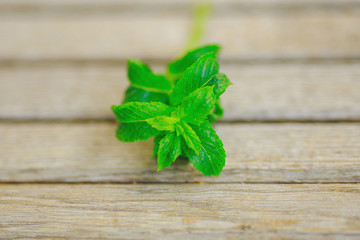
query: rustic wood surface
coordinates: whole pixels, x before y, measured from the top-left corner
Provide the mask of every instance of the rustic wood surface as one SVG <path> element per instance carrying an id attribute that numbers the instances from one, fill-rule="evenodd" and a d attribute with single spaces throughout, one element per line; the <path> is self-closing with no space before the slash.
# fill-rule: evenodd
<path id="1" fill-rule="evenodd" d="M 151 2 L 134 8 L 121 2 L 117 8 L 108 3 L 107 7 L 114 10 L 112 15 L 98 9 L 98 4 L 92 4 L 93 7 L 83 9 L 77 5 L 87 3 L 81 1 L 71 4 L 59 4 L 75 8 L 71 11 L 64 9 L 59 12 L 66 12 L 70 15 L 63 15 L 56 10 L 62 7 L 46 7 L 41 12 L 42 6 L 23 3 L 25 1 L 17 1 L 9 5 L 9 1 L 4 1 L 4 7 L 8 6 L 9 10 L 0 11 L 0 22 L 1 42 L 0 47 L 1 59 L 6 60 L 26 59 L 30 60 L 45 59 L 122 59 L 132 57 L 156 59 L 163 58 L 167 59 L 180 51 L 186 39 L 190 23 L 189 14 L 191 10 L 191 4 L 178 1 L 172 1 L 166 4 L 162 1 Z M 358 28 L 360 21 L 360 1 L 346 1 L 341 4 L 326 0 L 316 4 L 307 3 L 303 4 L 286 0 L 273 2 L 263 1 L 218 2 L 220 12 L 214 15 L 209 24 L 206 41 L 220 43 L 223 47 L 223 57 L 229 59 L 278 58 L 358 58 L 360 53 L 360 32 Z M 22 14 L 28 7 L 34 14 Z M 126 9 L 133 9 L 132 13 L 126 14 Z M 162 11 L 150 11 L 159 7 Z M 184 6 L 177 10 L 179 4 Z M 16 15 L 10 13 L 18 10 Z M 40 13 L 35 11 L 40 8 Z M 167 6 L 164 10 L 161 6 Z"/>
<path id="2" fill-rule="evenodd" d="M 101 59 L 126 58 L 130 56 L 138 58 L 164 58 L 180 51 L 185 41 L 190 21 L 181 19 L 175 19 L 169 18 L 126 21 L 120 19 L 90 20 L 85 19 L 64 21 L 60 20 L 19 20 L 0 22 L 0 30 L 2 34 L 0 49 L 3 59 L 36 59 L 40 58 L 51 59 L 63 58 L 72 59 Z M 210 21 L 209 28 L 216 29 L 208 34 L 207 41 L 211 43 L 215 42 L 223 45 L 223 54 L 224 58 L 269 58 L 298 58 L 335 57 L 342 58 L 346 56 L 350 58 L 357 57 L 360 53 L 360 47 L 358 43 L 360 38 L 360 31 L 355 26 L 360 26 L 360 18 L 351 15 L 346 17 L 334 15 L 319 17 L 317 13 L 315 16 L 306 16 L 299 19 L 295 17 L 267 19 L 250 17 L 243 19 L 222 19 Z M 317 33 L 320 28 L 330 29 L 326 35 Z M 234 29 L 234 25 L 240 27 Z M 57 35 L 61 32 L 61 38 Z"/>
<path id="3" fill-rule="evenodd" d="M 127 86 L 125 63 L 127 58 L 140 58 L 146 60 L 158 71 L 163 71 L 165 63 L 180 53 L 188 35 L 194 0 L 51 0 L 0 0 L 0 239 L 285 239 L 360 239 L 360 0 L 306 0 L 302 1 L 282 0 L 214 0 L 214 9 L 204 42 L 222 44 L 221 69 L 234 83 L 223 97 L 225 118 L 215 127 L 227 150 L 227 163 L 220 177 L 203 177 L 185 160 L 179 160 L 167 170 L 156 173 L 156 160 L 151 158 L 152 142 L 122 143 L 114 138 L 115 123 L 109 105 L 119 103 Z"/>
<path id="4" fill-rule="evenodd" d="M 360 120 L 360 64 L 304 64 L 246 65 L 229 63 L 221 65 L 221 71 L 227 74 L 234 83 L 222 97 L 223 104 L 226 110 L 224 120 L 230 121 L 249 120 Z M 114 119 L 110 106 L 114 104 L 119 104 L 128 85 L 125 65 L 70 65 L 41 64 L 37 65 L 9 67 L 0 68 L 1 83 L 0 94 L 0 119 L 60 119 L 64 120 L 85 119 Z M 159 71 L 163 70 L 160 65 L 154 64 L 155 68 Z"/>
<path id="5" fill-rule="evenodd" d="M 94 239 L 240 239 L 360 239 L 360 217 L 360 185 L 349 184 L 303 185 L 280 185 L 204 184 L 175 185 L 171 184 L 163 185 L 0 185 L 0 204 L 1 213 L 0 238 L 13 238 L 15 233 L 18 238 L 54 239 L 72 238 L 76 236 Z"/>
<path id="6" fill-rule="evenodd" d="M 0 159 L 0 182 L 30 182 L 34 181 L 51 182 L 189 182 L 197 181 L 220 182 L 360 182 L 360 124 L 220 124 L 215 127 L 223 142 L 227 153 L 227 162 L 222 174 L 218 177 L 204 177 L 189 165 L 187 160 L 180 160 L 173 166 L 161 172 L 156 173 L 156 160 L 151 158 L 153 145 L 152 141 L 132 143 L 120 143 L 114 136 L 116 125 L 112 123 L 71 123 L 61 124 L 30 123 L 26 124 L 0 124 L 0 152 L 4 155 Z"/>

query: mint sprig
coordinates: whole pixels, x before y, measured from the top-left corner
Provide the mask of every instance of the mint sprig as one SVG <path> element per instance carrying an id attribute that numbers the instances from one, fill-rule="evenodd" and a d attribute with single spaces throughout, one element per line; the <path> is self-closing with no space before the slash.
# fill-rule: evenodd
<path id="1" fill-rule="evenodd" d="M 217 58 L 217 54 L 220 48 L 216 45 L 208 45 L 190 51 L 181 58 L 169 63 L 167 73 L 163 75 L 153 73 L 148 65 L 138 60 L 128 60 L 128 77 L 131 83 L 125 94 L 123 104 L 111 107 L 119 123 L 116 135 L 119 140 L 125 142 L 144 141 L 154 136 L 154 157 L 157 156 L 158 166 L 158 171 L 168 167 L 181 155 L 187 157 L 197 170 L 207 176 L 211 175 L 218 176 L 224 167 L 226 154 L 221 141 L 210 123 L 214 122 L 222 117 L 223 111 L 220 101 L 220 97 L 231 83 L 224 73 L 219 73 L 219 64 Z"/>

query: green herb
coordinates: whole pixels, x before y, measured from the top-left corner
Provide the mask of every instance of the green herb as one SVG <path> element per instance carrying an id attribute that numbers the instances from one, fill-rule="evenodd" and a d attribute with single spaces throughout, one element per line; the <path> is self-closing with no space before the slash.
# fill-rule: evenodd
<path id="1" fill-rule="evenodd" d="M 119 123 L 116 135 L 119 140 L 126 142 L 143 141 L 154 137 L 154 157 L 157 156 L 158 164 L 158 171 L 168 167 L 181 155 L 187 157 L 196 169 L 206 175 L 213 175 L 218 176 L 225 164 L 225 152 L 221 141 L 210 123 L 221 118 L 223 112 L 220 102 L 220 97 L 231 83 L 224 73 L 219 73 L 219 65 L 216 55 L 220 49 L 217 45 L 207 45 L 193 50 L 169 64 L 167 74 L 162 75 L 154 74 L 148 66 L 141 61 L 133 60 L 128 60 L 128 76 L 131 84 L 127 90 L 122 105 L 111 107 Z"/>
<path id="2" fill-rule="evenodd" d="M 226 155 L 221 141 L 211 124 L 223 116 L 223 109 L 221 105 L 220 97 L 231 83 L 225 74 L 219 72 L 219 64 L 216 56 L 221 48 L 217 45 L 205 45 L 205 46 L 192 49 L 181 57 L 169 63 L 166 74 L 155 74 L 146 64 L 139 60 L 128 60 L 128 77 L 131 85 L 126 90 L 122 105 L 111 107 L 119 123 L 116 135 L 119 140 L 125 142 L 143 141 L 154 137 L 154 149 L 153 157 L 157 157 L 159 171 L 170 166 L 179 156 L 188 158 L 195 168 L 206 176 L 211 175 L 218 176 L 225 164 Z M 201 4 L 196 7 L 194 23 L 186 49 L 192 48 L 198 44 L 204 34 L 204 29 L 210 13 L 211 6 L 207 4 Z"/>

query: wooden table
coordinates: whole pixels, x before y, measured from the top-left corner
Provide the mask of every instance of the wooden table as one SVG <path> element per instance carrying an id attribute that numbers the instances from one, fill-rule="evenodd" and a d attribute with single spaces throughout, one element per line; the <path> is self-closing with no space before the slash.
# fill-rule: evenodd
<path id="1" fill-rule="evenodd" d="M 289 0 L 214 0 L 215 8 L 206 37 L 206 42 L 222 44 L 221 68 L 235 84 L 229 88 L 222 100 L 226 110 L 224 120 L 216 125 L 216 130 L 223 140 L 228 157 L 224 170 L 218 178 L 202 176 L 184 160 L 163 171 L 156 173 L 156 160 L 151 158 L 152 142 L 120 143 L 114 136 L 116 124 L 109 105 L 119 103 L 128 84 L 126 77 L 126 58 L 142 58 L 159 71 L 164 69 L 164 64 L 181 50 L 186 39 L 191 20 L 192 1 L 188 0 L 108 0 L 104 1 L 86 0 L 0 0 L 0 239 L 38 238 L 154 239 L 360 239 L 360 112 L 360 1 L 354 0 L 293 1 Z"/>

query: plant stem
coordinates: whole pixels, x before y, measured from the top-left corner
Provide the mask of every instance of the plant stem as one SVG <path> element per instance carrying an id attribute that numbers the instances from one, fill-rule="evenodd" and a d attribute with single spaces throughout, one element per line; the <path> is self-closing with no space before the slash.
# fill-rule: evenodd
<path id="1" fill-rule="evenodd" d="M 197 47 L 199 45 L 203 38 L 205 34 L 208 23 L 209 18 L 212 11 L 212 5 L 210 2 L 206 1 L 200 1 L 195 7 L 193 18 L 193 22 L 187 44 L 185 46 L 184 52 L 186 52 Z"/>

